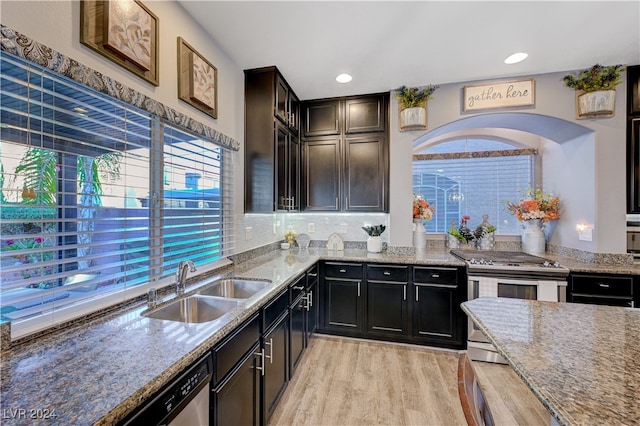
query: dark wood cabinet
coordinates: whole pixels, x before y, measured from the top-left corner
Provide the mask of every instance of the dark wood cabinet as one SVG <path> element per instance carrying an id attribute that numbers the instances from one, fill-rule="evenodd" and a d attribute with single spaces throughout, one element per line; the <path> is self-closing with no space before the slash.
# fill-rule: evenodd
<path id="1" fill-rule="evenodd" d="M 272 212 L 276 210 L 297 210 L 299 206 L 299 160 L 300 156 L 299 137 L 299 113 L 300 103 L 298 98 L 275 66 L 257 69 L 245 70 L 245 137 L 244 152 L 245 162 L 244 166 L 245 180 L 245 212 L 261 213 Z"/>
<path id="2" fill-rule="evenodd" d="M 409 332 L 409 305 L 407 296 L 409 275 L 407 266 L 375 265 L 367 265 L 367 331 L 373 335 L 379 334 L 397 336 L 406 336 Z"/>
<path id="3" fill-rule="evenodd" d="M 339 137 L 329 137 L 310 140 L 303 144 L 303 167 L 304 185 L 302 189 L 304 209 L 308 211 L 340 211 L 339 201 L 341 197 L 341 173 L 340 161 L 341 157 L 340 150 L 341 146 Z"/>
<path id="4" fill-rule="evenodd" d="M 305 103 L 303 107 L 304 114 L 303 119 L 304 124 L 303 137 L 311 137 L 333 135 L 337 135 L 341 133 L 340 122 L 340 102 L 338 98 L 332 100 L 316 101 Z"/>
<path id="5" fill-rule="evenodd" d="M 363 270 L 363 264 L 355 263 L 326 261 L 321 263 L 319 287 L 321 304 L 319 330 L 324 333 L 420 344 L 464 350 L 466 342 L 466 316 L 459 305 L 466 300 L 467 287 L 465 270 L 461 267 L 446 267 L 405 265 L 367 264 Z"/>
<path id="6" fill-rule="evenodd" d="M 640 65 L 627 67 L 627 173 L 627 213 L 640 213 Z"/>
<path id="7" fill-rule="evenodd" d="M 363 281 L 363 268 L 361 264 L 354 264 L 327 262 L 324 265 L 324 280 L 323 284 L 324 298 L 324 320 L 323 329 L 331 331 L 339 331 L 348 335 L 358 335 L 364 331 L 363 323 L 364 319 L 363 314 L 365 299 Z"/>
<path id="8" fill-rule="evenodd" d="M 569 293 L 568 302 L 614 306 L 635 307 L 634 292 L 634 280 L 632 276 L 624 275 L 592 274 L 580 274 L 572 273 L 569 278 Z"/>
<path id="9" fill-rule="evenodd" d="M 305 346 L 309 346 L 309 340 L 312 334 L 316 331 L 318 323 L 318 308 L 319 304 L 318 291 L 318 282 L 319 278 L 318 267 L 316 264 L 306 272 L 306 303 L 305 307 L 306 311 Z"/>
<path id="10" fill-rule="evenodd" d="M 387 186 L 386 177 L 386 140 L 384 135 L 377 134 L 357 137 L 347 137 L 345 141 L 345 166 L 344 189 L 345 193 L 344 210 L 349 211 L 378 212 L 385 211 L 387 191 L 383 189 Z"/>
<path id="11" fill-rule="evenodd" d="M 303 102 L 303 111 L 302 172 L 302 209 L 310 211 L 340 211 L 383 212 L 388 211 L 388 93 L 355 97 Z"/>
<path id="12" fill-rule="evenodd" d="M 273 327 L 263 335 L 264 365 L 263 388 L 263 424 L 267 423 L 276 407 L 279 400 L 287 386 L 289 377 L 288 369 L 289 361 L 289 313 L 285 310 L 283 315 L 279 318 Z"/>
<path id="13" fill-rule="evenodd" d="M 464 333 L 464 316 L 459 305 L 466 299 L 466 287 L 462 285 L 463 274 L 456 268 L 415 267 L 413 271 L 413 338 L 432 343 L 440 343 L 447 346 L 457 347 L 463 345 Z"/>
<path id="14" fill-rule="evenodd" d="M 295 370 L 299 363 L 305 350 L 306 327 L 306 299 L 305 294 L 299 294 L 297 298 L 292 302 L 290 310 L 290 335 L 291 339 L 290 352 L 290 377 L 293 377 Z"/>

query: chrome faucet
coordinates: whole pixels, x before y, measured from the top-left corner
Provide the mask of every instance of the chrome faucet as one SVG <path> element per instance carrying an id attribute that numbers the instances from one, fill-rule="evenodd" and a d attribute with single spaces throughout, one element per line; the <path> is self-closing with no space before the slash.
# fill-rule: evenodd
<path id="1" fill-rule="evenodd" d="M 188 272 L 195 272 L 196 268 L 195 264 L 190 260 L 189 260 L 179 262 L 176 273 L 176 293 L 179 295 L 183 294 L 185 290 L 185 283 L 186 277 Z"/>

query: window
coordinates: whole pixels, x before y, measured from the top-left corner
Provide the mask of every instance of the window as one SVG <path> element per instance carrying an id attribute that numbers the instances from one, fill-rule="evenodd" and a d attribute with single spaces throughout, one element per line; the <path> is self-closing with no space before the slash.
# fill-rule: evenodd
<path id="1" fill-rule="evenodd" d="M 10 320 L 23 334 L 144 293 L 149 286 L 162 285 L 175 271 L 179 260 L 189 259 L 205 269 L 231 254 L 233 249 L 232 220 L 231 153 L 226 149 L 167 123 L 154 116 L 3 52 L 1 60 L 0 191 L 1 222 L 0 249 L 1 320 Z"/>
<path id="2" fill-rule="evenodd" d="M 413 192 L 423 196 L 437 212 L 431 221 L 426 221 L 425 226 L 428 232 L 445 232 L 453 223 L 458 227 L 462 214 L 471 216 L 469 226 L 474 228 L 481 223 L 484 214 L 489 214 L 489 222 L 497 227 L 496 234 L 519 234 L 519 223 L 506 208 L 506 201 L 519 199 L 522 195 L 522 191 L 533 185 L 534 173 L 535 149 L 517 149 L 512 145 L 501 141 L 479 139 L 469 140 L 463 139 L 450 141 L 428 148 L 424 154 L 414 155 L 413 166 Z"/>

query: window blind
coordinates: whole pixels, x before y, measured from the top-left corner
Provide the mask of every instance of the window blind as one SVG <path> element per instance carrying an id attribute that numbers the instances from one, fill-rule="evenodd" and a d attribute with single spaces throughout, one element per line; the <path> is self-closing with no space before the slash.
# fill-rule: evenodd
<path id="1" fill-rule="evenodd" d="M 431 221 L 426 221 L 425 226 L 428 232 L 444 232 L 453 225 L 458 228 L 462 215 L 470 215 L 469 226 L 474 228 L 482 222 L 484 213 L 489 215 L 489 222 L 497 227 L 496 234 L 520 234 L 519 223 L 506 208 L 506 201 L 517 201 L 522 195 L 522 191 L 533 185 L 534 150 L 522 150 L 516 153 L 507 149 L 501 154 L 497 151 L 468 155 L 434 156 L 422 155 L 414 156 L 413 167 L 413 192 L 421 195 L 435 208 L 436 212 Z"/>
<path id="2" fill-rule="evenodd" d="M 59 309 L 90 302 L 99 307 L 105 301 L 124 300 L 132 294 L 127 289 L 150 284 L 172 274 L 179 260 L 192 259 L 199 265 L 207 265 L 231 254 L 233 250 L 232 211 L 231 167 L 227 150 L 178 128 L 161 122 L 159 118 L 8 54 L 1 56 L 0 195 L 1 232 L 0 239 L 0 283 L 2 319 L 17 322 L 36 319 L 44 324 L 55 323 Z"/>

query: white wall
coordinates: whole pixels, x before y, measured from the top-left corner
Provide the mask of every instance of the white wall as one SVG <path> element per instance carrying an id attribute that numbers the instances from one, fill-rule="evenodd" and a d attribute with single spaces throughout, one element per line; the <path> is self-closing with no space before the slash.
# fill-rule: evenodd
<path id="1" fill-rule="evenodd" d="M 177 110 L 186 114 L 244 144 L 243 72 L 176 2 L 146 0 L 145 4 L 158 16 L 160 30 L 159 53 L 160 87 L 154 87 L 79 43 L 79 22 L 80 6 L 78 1 L 1 1 L 0 8 L 2 23 Z M 535 106 L 508 111 L 529 112 L 561 118 L 588 127 L 594 131 L 592 140 L 573 141 L 563 144 L 562 149 L 548 149 L 553 157 L 547 163 L 545 186 L 551 186 L 553 181 L 577 174 L 586 178 L 566 189 L 573 195 L 563 194 L 563 199 L 575 212 L 559 220 L 557 236 L 564 246 L 598 252 L 621 253 L 626 252 L 625 145 L 625 91 L 619 88 L 616 104 L 617 116 L 607 119 L 575 120 L 574 92 L 561 83 L 562 74 L 535 75 L 536 85 Z M 390 160 L 390 207 L 388 239 L 391 245 L 411 246 L 411 168 L 412 142 L 425 132 L 399 132 L 397 103 L 394 99 L 391 103 Z M 218 119 L 213 119 L 177 99 L 176 39 L 182 37 L 218 68 L 219 86 L 218 98 L 219 112 Z M 283 231 L 273 225 L 280 219 L 284 227 L 286 214 L 243 215 L 243 154 L 242 150 L 234 155 L 234 172 L 237 250 L 241 251 L 282 239 Z M 428 120 L 431 129 L 474 115 L 461 112 L 462 83 L 442 85 L 429 105 Z M 578 241 L 574 222 L 582 210 L 594 211 L 594 242 Z M 317 217 L 292 219 L 303 230 L 310 221 L 318 221 Z M 247 226 L 252 238 L 246 240 Z M 375 218 L 384 221 L 387 217 L 383 215 Z M 339 219 L 329 219 L 334 225 Z M 363 232 L 362 241 L 367 238 Z"/>

